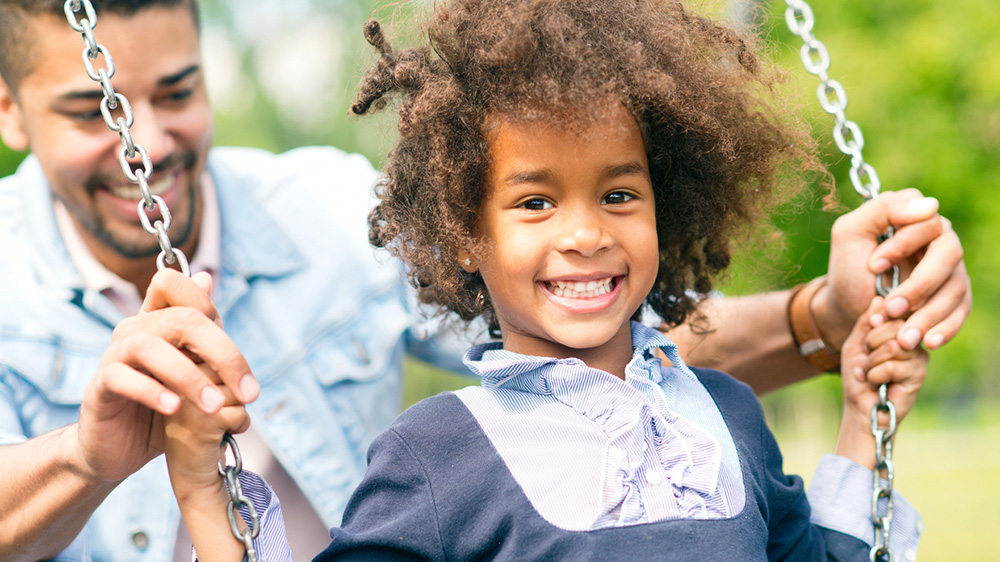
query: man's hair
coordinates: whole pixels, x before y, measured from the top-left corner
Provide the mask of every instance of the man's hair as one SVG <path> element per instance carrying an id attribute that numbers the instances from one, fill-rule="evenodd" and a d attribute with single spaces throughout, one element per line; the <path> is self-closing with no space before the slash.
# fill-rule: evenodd
<path id="1" fill-rule="evenodd" d="M 421 300 L 452 310 L 467 321 L 482 314 L 495 330 L 497 324 L 480 275 L 463 272 L 458 263 L 459 252 L 487 251 L 472 232 L 486 194 L 491 124 L 500 118 L 515 122 L 544 122 L 573 131 L 585 131 L 587 122 L 598 118 L 603 99 L 622 104 L 638 122 L 645 143 L 654 192 L 660 261 L 659 273 L 646 303 L 670 325 L 680 325 L 697 307 L 695 293 L 709 293 L 715 276 L 727 267 L 731 258 L 730 237 L 760 217 L 783 189 L 790 191 L 805 184 L 800 169 L 819 169 L 808 130 L 775 93 L 777 74 L 763 64 L 752 37 L 689 12 L 678 0 L 453 0 L 436 3 L 427 28 L 428 46 L 394 51 L 376 21 L 367 22 L 364 35 L 382 56 L 361 83 L 352 111 L 359 115 L 384 106 L 391 97 L 399 97 L 398 141 L 387 158 L 379 205 L 370 215 L 371 241 L 404 259 Z"/>
<path id="2" fill-rule="evenodd" d="M 64 0 L 0 0 L 0 76 L 12 93 L 16 93 L 22 79 L 30 73 L 32 66 L 43 63 L 34 57 L 31 43 L 33 39 L 30 35 L 30 22 L 33 17 L 56 17 L 65 22 Z M 97 14 L 98 26 L 95 34 L 100 42 L 99 26 L 101 14 L 110 13 L 123 16 L 130 16 L 144 9 L 157 6 L 170 7 L 185 4 L 189 6 L 196 27 L 200 25 L 197 0 L 90 0 Z M 85 15 L 82 9 L 77 14 L 78 21 L 84 19 Z M 74 33 L 68 23 L 66 21 L 66 33 Z M 134 33 L 141 34 L 142 30 L 136 29 Z M 81 52 L 84 46 L 81 39 Z"/>

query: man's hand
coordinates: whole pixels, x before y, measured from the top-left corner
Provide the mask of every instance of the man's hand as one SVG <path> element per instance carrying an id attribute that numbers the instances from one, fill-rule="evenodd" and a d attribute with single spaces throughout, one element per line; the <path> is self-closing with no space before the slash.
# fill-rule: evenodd
<path id="1" fill-rule="evenodd" d="M 255 399 L 259 389 L 243 357 L 229 337 L 222 330 L 218 315 L 209 298 L 211 280 L 205 273 L 190 279 L 173 270 L 163 270 L 152 279 L 141 313 L 119 324 L 113 332 L 111 344 L 103 355 L 98 369 L 85 390 L 78 429 L 78 447 L 83 469 L 94 481 L 115 482 L 124 479 L 163 451 L 161 415 L 175 414 L 184 399 L 208 414 L 216 413 L 224 404 L 224 397 L 212 380 L 215 376 L 241 404 Z"/>
<path id="2" fill-rule="evenodd" d="M 895 338 L 904 349 L 913 349 L 922 342 L 930 349 L 938 348 L 953 338 L 971 311 L 972 295 L 970 281 L 963 260 L 962 246 L 949 221 L 937 214 L 938 200 L 923 197 L 916 188 L 894 192 L 886 192 L 839 218 L 833 226 L 827 288 L 817 294 L 813 310 L 825 340 L 840 348 L 854 322 L 875 296 L 874 284 L 876 275 L 885 271 L 888 282 L 891 265 L 898 264 L 901 270 L 901 284 L 886 298 L 885 308 L 889 318 L 907 318 Z M 880 245 L 876 239 L 891 225 L 897 229 L 894 236 Z"/>

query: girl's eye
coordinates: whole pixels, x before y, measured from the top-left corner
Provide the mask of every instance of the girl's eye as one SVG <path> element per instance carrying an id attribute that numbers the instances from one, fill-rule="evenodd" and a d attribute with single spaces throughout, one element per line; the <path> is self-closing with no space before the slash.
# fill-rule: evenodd
<path id="1" fill-rule="evenodd" d="M 518 206 L 528 210 L 537 210 L 535 211 L 545 210 L 549 209 L 553 207 L 552 203 L 544 199 L 538 198 L 534 198 L 523 202 Z"/>
<path id="2" fill-rule="evenodd" d="M 602 203 L 607 204 L 622 204 L 635 198 L 634 196 L 628 193 L 620 191 L 616 191 L 609 194 L 604 197 Z"/>

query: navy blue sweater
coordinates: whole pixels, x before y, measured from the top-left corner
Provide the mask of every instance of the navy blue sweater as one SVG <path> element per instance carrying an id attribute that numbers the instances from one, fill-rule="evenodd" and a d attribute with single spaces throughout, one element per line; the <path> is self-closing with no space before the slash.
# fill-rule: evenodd
<path id="1" fill-rule="evenodd" d="M 747 499 L 743 512 L 730 519 L 674 520 L 581 532 L 563 530 L 545 521 L 534 509 L 473 416 L 456 396 L 447 393 L 425 400 L 403 413 L 369 448 L 369 471 L 349 502 L 341 527 L 331 530 L 332 542 L 314 561 L 490 560 L 655 561 L 707 560 L 720 561 L 856 561 L 868 560 L 869 546 L 855 538 L 809 523 L 810 510 L 801 478 L 783 474 L 781 453 L 765 421 L 757 398 L 747 386 L 718 371 L 693 369 L 717 404 L 733 436 L 741 464 Z"/>

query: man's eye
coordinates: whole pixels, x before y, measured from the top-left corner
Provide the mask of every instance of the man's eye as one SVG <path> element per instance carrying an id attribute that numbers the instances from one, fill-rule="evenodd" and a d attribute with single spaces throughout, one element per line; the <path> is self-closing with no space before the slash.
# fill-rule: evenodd
<path id="1" fill-rule="evenodd" d="M 530 199 L 520 204 L 519 207 L 529 210 L 545 210 L 549 209 L 553 207 L 552 203 L 544 199 L 538 198 L 533 198 L 535 199 Z"/>
<path id="2" fill-rule="evenodd" d="M 89 111 L 75 112 L 68 114 L 72 119 L 77 121 L 86 122 L 91 121 L 102 118 L 102 114 L 100 110 L 96 110 L 94 111 Z"/>
<path id="3" fill-rule="evenodd" d="M 618 191 L 609 194 L 604 197 L 603 203 L 608 204 L 621 204 L 636 198 L 631 194 L 624 192 Z"/>
<path id="4" fill-rule="evenodd" d="M 193 95 L 193 89 L 186 89 L 178 91 L 168 94 L 164 99 L 175 102 L 185 100 Z"/>

